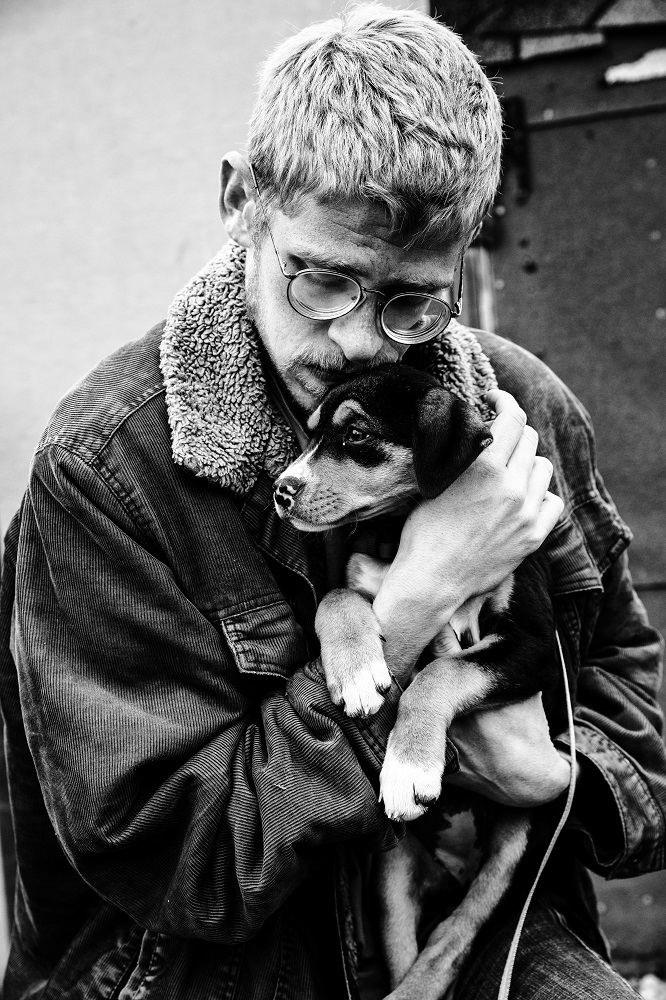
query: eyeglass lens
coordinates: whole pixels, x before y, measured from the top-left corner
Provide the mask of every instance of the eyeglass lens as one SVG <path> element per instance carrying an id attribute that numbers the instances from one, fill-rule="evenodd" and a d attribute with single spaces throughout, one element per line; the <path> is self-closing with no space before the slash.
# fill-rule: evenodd
<path id="1" fill-rule="evenodd" d="M 388 301 L 382 312 L 382 323 L 394 334 L 409 338 L 418 338 L 430 332 L 444 320 L 448 321 L 452 312 L 447 303 L 425 295 L 404 293 L 395 296 Z"/>
<path id="2" fill-rule="evenodd" d="M 352 310 L 360 301 L 363 293 L 359 284 L 349 276 L 330 271 L 310 270 L 292 277 L 288 291 L 289 301 L 296 310 L 307 317 L 323 319 L 338 317 Z M 391 333 L 411 340 L 420 338 L 430 333 L 438 326 L 446 325 L 451 313 L 448 303 L 427 295 L 415 293 L 404 293 L 392 297 L 383 308 L 381 316 L 384 327 Z"/>
<path id="3" fill-rule="evenodd" d="M 292 278 L 289 289 L 289 298 L 292 306 L 305 315 L 314 318 L 331 318 L 352 310 L 362 297 L 361 287 L 350 277 L 330 271 L 311 270 L 297 275 Z"/>

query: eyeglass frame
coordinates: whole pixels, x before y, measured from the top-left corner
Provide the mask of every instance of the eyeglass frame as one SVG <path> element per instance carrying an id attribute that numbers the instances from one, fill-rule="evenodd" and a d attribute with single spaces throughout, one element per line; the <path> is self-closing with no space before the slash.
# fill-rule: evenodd
<path id="1" fill-rule="evenodd" d="M 368 293 L 374 294 L 385 300 L 379 316 L 382 331 L 391 340 L 408 346 L 427 342 L 446 330 L 452 319 L 460 317 L 462 309 L 464 253 L 460 262 L 458 293 L 456 301 L 452 306 L 445 300 L 424 292 L 404 292 L 388 297 L 384 291 L 364 287 L 354 276 L 331 269 L 323 268 L 304 268 L 291 275 L 285 271 L 286 263 L 282 259 L 271 230 L 256 174 L 253 165 L 248 162 L 257 197 L 273 248 L 275 252 L 282 275 L 288 281 L 287 292 L 287 299 L 292 309 L 298 314 L 307 318 L 324 321 L 336 319 L 349 314 L 366 301 Z M 360 289 L 359 299 L 350 306 L 323 316 L 310 315 L 304 312 L 294 304 L 290 292 L 293 281 L 302 275 L 308 273 L 322 273 L 343 278 L 352 282 Z M 383 319 L 384 313 L 390 303 L 399 298 L 416 295 L 431 300 L 448 308 L 450 315 L 442 327 L 435 327 L 434 331 L 421 339 L 402 337 L 387 327 Z"/>

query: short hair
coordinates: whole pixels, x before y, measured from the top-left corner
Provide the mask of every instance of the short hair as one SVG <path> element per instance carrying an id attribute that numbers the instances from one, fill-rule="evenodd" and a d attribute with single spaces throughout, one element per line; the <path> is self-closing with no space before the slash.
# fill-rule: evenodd
<path id="1" fill-rule="evenodd" d="M 391 231 L 409 244 L 438 245 L 471 240 L 493 200 L 499 180 L 502 128 L 499 100 L 477 60 L 454 31 L 423 13 L 370 4 L 348 8 L 340 17 L 311 25 L 281 43 L 262 66 L 257 97 L 250 122 L 247 151 L 267 198 L 288 212 L 302 195 L 313 194 L 323 201 L 345 200 L 373 202 L 386 210 Z"/>

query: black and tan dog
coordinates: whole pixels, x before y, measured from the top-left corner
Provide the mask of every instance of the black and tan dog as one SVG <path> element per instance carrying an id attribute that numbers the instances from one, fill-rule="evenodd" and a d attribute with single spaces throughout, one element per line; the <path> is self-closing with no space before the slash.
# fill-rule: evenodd
<path id="1" fill-rule="evenodd" d="M 454 719 L 481 706 L 526 698 L 550 686 L 556 671 L 554 629 L 545 570 L 538 557 L 531 557 L 491 593 L 476 595 L 457 610 L 450 623 L 463 649 L 448 643 L 446 633 L 434 639 L 429 660 L 402 694 L 380 777 L 380 795 L 389 818 L 413 822 L 436 801 L 438 806 L 411 827 L 415 832 L 381 860 L 379 876 L 384 947 L 393 987 L 399 984 L 416 958 L 429 896 L 449 892 L 448 916 L 428 942 L 429 958 L 421 967 L 442 986 L 453 980 L 478 931 L 504 897 L 527 846 L 530 823 L 528 812 L 497 807 L 473 794 L 449 787 L 441 796 L 447 732 Z M 319 531 L 408 509 L 417 499 L 438 496 L 470 465 L 492 438 L 476 410 L 441 387 L 433 377 L 404 365 L 383 365 L 332 389 L 308 422 L 313 437 L 306 451 L 275 481 L 274 500 L 278 514 L 303 531 Z M 389 565 L 368 555 L 354 554 L 347 565 L 347 589 L 332 590 L 320 603 L 315 623 L 321 646 L 322 664 L 332 698 L 352 716 L 376 713 L 392 681 L 384 659 L 379 624 L 370 606 Z"/>

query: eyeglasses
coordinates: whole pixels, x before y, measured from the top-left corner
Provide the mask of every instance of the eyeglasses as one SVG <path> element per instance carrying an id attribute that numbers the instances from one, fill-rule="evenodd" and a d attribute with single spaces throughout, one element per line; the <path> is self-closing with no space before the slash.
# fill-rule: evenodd
<path id="1" fill-rule="evenodd" d="M 453 318 L 461 314 L 463 287 L 463 264 L 461 259 L 457 300 L 453 306 L 446 301 L 426 293 L 406 292 L 387 297 L 382 291 L 364 287 L 352 276 L 333 270 L 317 268 L 304 268 L 293 274 L 287 273 L 270 228 L 254 169 L 250 166 L 258 200 L 282 274 L 287 281 L 287 298 L 292 308 L 299 314 L 307 318 L 326 321 L 346 315 L 362 304 L 370 293 L 385 300 L 378 315 L 382 330 L 389 339 L 402 344 L 414 344 L 428 341 L 444 330 Z"/>

